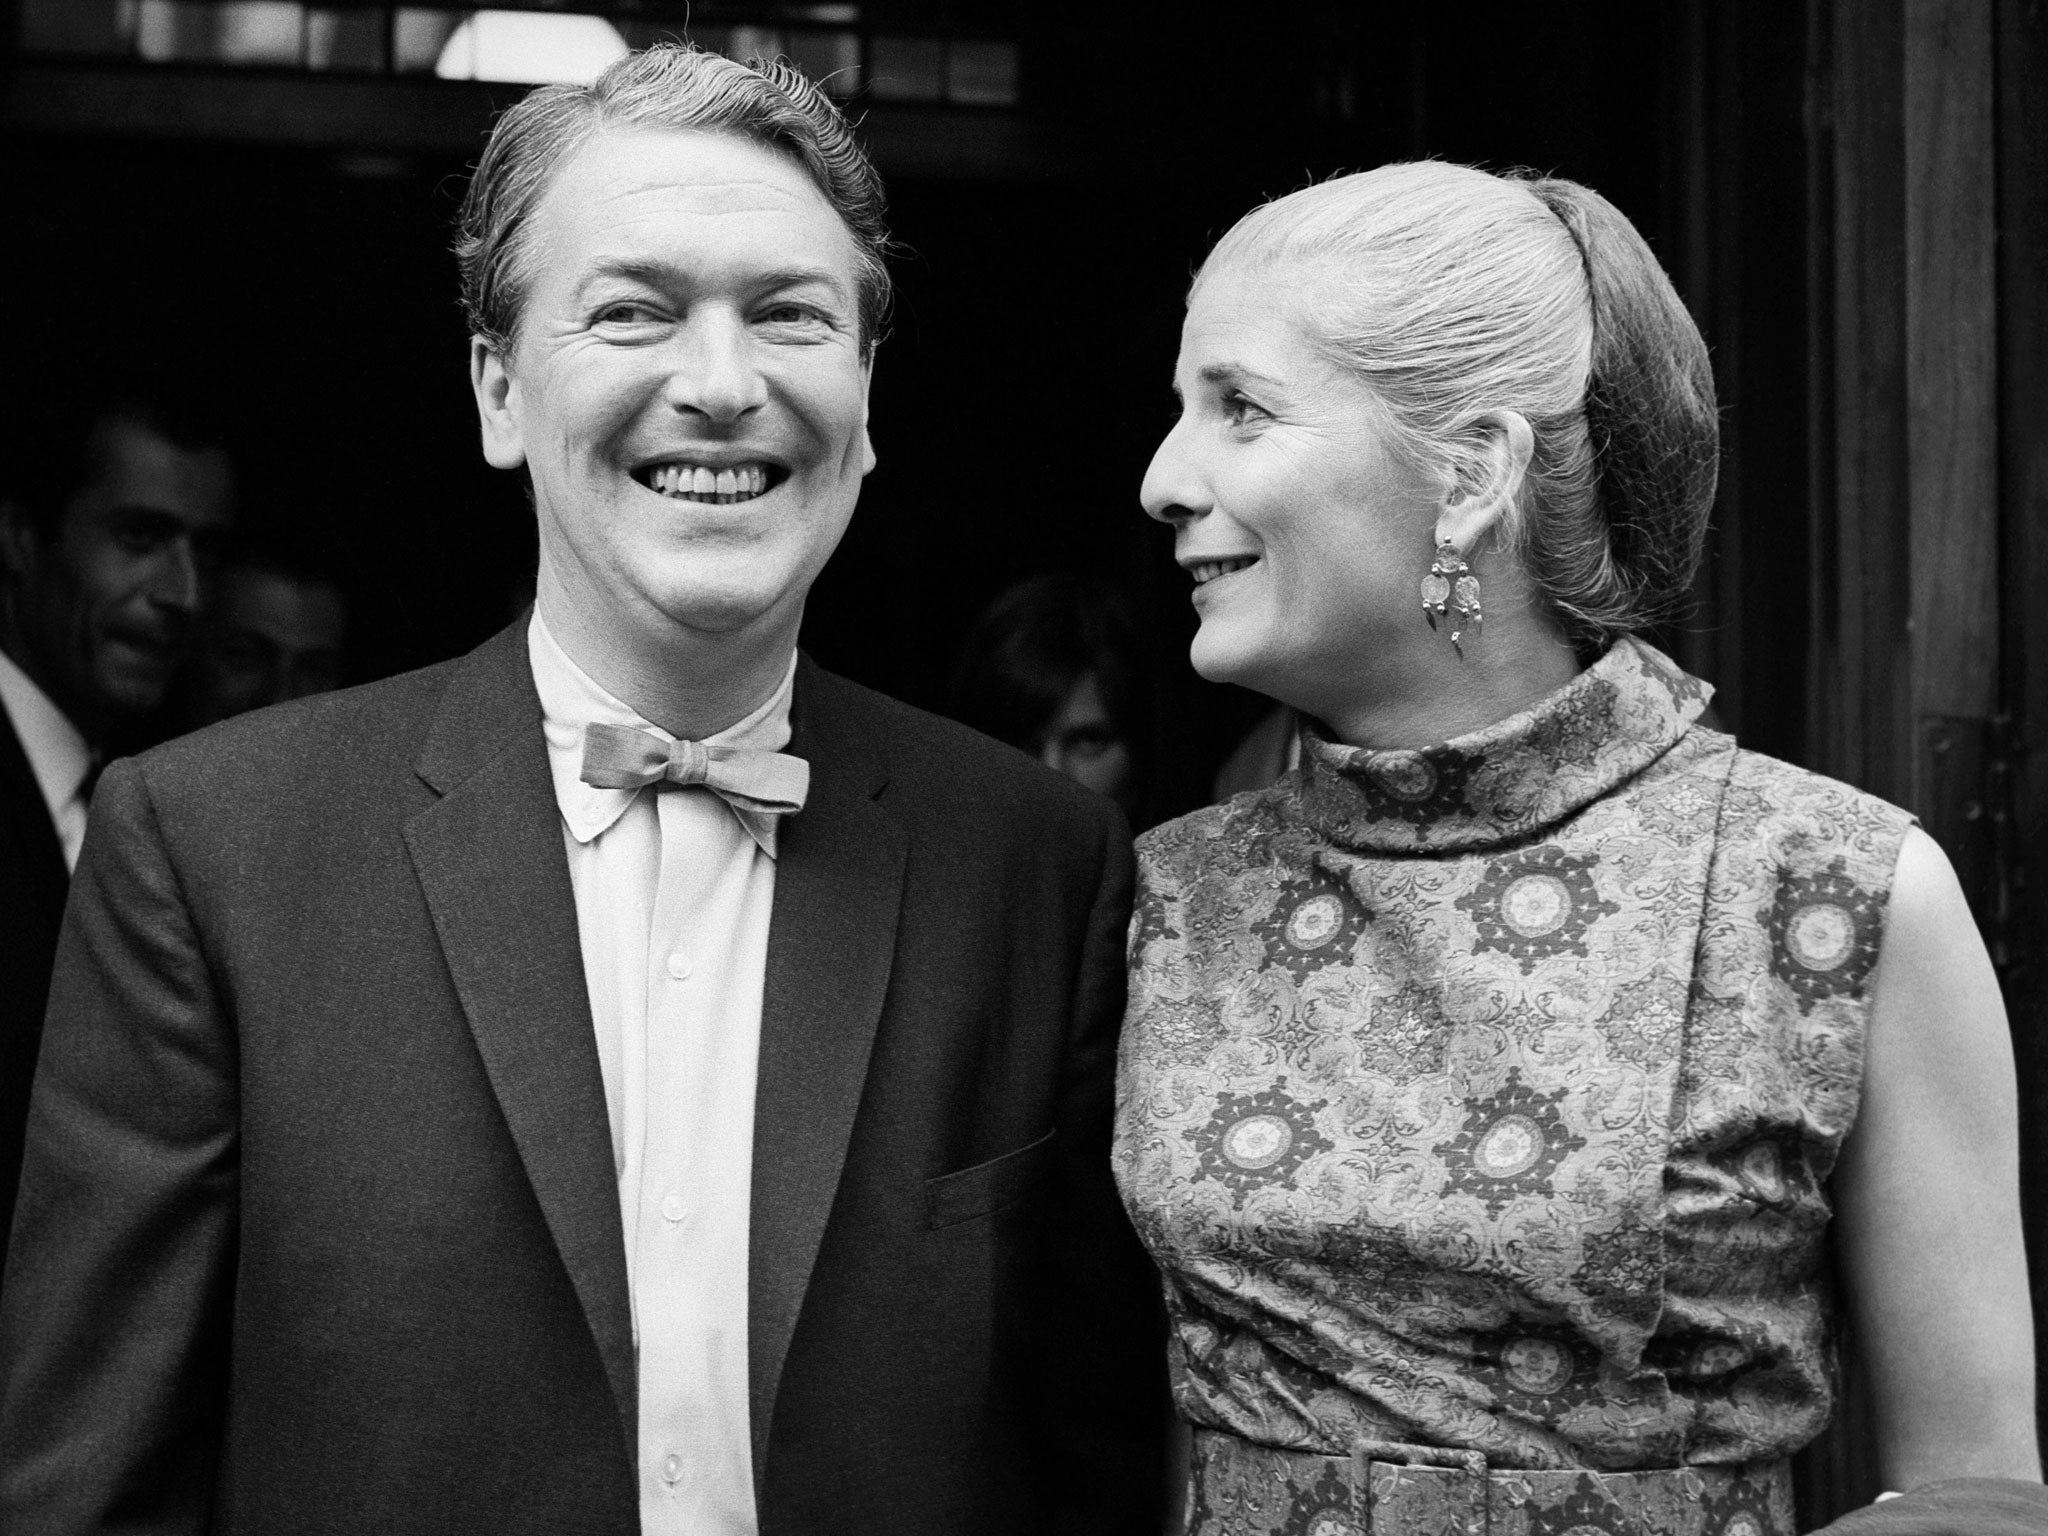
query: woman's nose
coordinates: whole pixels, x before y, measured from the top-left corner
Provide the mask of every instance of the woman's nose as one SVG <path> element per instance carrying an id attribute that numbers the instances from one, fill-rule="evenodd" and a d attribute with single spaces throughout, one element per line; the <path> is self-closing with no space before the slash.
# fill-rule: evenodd
<path id="1" fill-rule="evenodd" d="M 1184 418 L 1169 431 L 1156 450 L 1141 484 L 1140 499 L 1146 514 L 1153 519 L 1174 525 L 1200 516 L 1209 509 L 1209 499 L 1203 491 L 1185 442 Z"/>
<path id="2" fill-rule="evenodd" d="M 713 312 L 693 316 L 676 339 L 677 355 L 667 378 L 666 397 L 677 410 L 696 413 L 719 425 L 733 425 L 767 401 L 766 381 L 755 357 L 752 342 L 743 320 L 736 314 Z"/>

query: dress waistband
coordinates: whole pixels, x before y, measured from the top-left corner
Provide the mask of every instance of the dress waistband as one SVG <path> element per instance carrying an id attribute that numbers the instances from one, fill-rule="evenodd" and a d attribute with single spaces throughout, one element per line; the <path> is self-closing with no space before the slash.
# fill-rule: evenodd
<path id="1" fill-rule="evenodd" d="M 1194 1430 L 1187 1536 L 1794 1536 L 1790 1469 L 1787 1461 L 1629 1472 L 1490 1468 L 1482 1453 L 1365 1440 L 1346 1458 L 1269 1448 L 1220 1431 Z"/>

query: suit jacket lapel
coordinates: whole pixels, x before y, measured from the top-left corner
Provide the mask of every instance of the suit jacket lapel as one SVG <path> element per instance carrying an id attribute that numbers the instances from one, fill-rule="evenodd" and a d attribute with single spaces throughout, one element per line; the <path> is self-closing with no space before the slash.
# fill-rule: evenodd
<path id="1" fill-rule="evenodd" d="M 503 1115 L 588 1321 L 618 1403 L 630 1458 L 637 1441 L 635 1376 L 628 1290 L 608 1113 L 583 974 L 575 908 L 521 620 L 467 659 L 450 685 L 416 768 L 442 798 L 406 825 L 406 840 L 460 999 Z"/>
<path id="2" fill-rule="evenodd" d="M 765 1469 L 769 1427 L 782 1370 L 838 1185 L 891 970 L 908 842 L 902 826 L 875 801 L 887 782 L 886 767 L 847 710 L 849 687 L 804 659 L 793 699 L 791 752 L 811 763 L 812 787 L 804 809 L 779 828 L 775 893 L 764 992 L 755 1116 L 749 1302 L 751 1435 L 757 1488 Z"/>

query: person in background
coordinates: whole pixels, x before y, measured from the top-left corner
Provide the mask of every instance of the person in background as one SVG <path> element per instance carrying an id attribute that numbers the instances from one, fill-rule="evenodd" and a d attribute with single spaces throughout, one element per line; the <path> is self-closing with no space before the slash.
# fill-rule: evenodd
<path id="1" fill-rule="evenodd" d="M 1143 791 L 1144 694 L 1138 648 L 1130 621 L 1119 603 L 1098 585 L 1076 575 L 1057 573 L 1029 578 L 1005 590 L 982 614 L 967 636 L 953 674 L 949 712 L 957 719 L 1037 758 L 1041 762 L 1117 804 L 1134 819 Z"/>
<path id="2" fill-rule="evenodd" d="M 177 711 L 182 729 L 196 729 L 258 708 L 332 691 L 343 684 L 348 605 L 339 584 L 325 571 L 275 541 L 238 548 L 221 573 L 218 596 L 204 625 Z"/>
<path id="3" fill-rule="evenodd" d="M 1275 783 L 1282 775 L 1298 766 L 1300 714 L 1289 706 L 1279 704 L 1267 712 L 1241 740 L 1219 767 L 1212 786 L 1212 800 L 1222 803 L 1238 793 L 1261 791 Z"/>
<path id="4" fill-rule="evenodd" d="M 1225 234 L 1191 286 L 1175 380 L 1185 409 L 1149 466 L 1141 497 L 1194 582 L 1196 670 L 1288 704 L 1305 717 L 1299 772 L 1144 835 L 1114 1158 L 1127 1205 L 1166 1280 L 1176 1407 L 1192 1428 L 1192 1536 L 1514 1530 L 1640 1536 L 1792 1536 L 1790 1457 L 1830 1421 L 1846 1310 L 1876 1401 L 1876 1467 L 1900 1496 L 1844 1518 L 1841 1533 L 2048 1530 L 2035 1430 L 2033 1333 L 2020 1225 L 2014 1059 L 1997 982 L 1948 859 L 1906 813 L 1851 787 L 1749 751 L 1698 721 L 1711 691 L 1640 638 L 1687 593 L 1714 495 L 1719 423 L 1705 344 L 1640 234 L 1588 187 L 1420 162 L 1335 179 L 1265 205 Z"/>
<path id="5" fill-rule="evenodd" d="M 19 401 L 8 420 L 5 460 L 0 466 L 0 1257 L 4 1255 L 18 1178 L 21 1139 L 68 880 L 84 839 L 91 788 L 100 768 L 161 706 L 175 672 L 191 653 L 219 544 L 232 520 L 237 480 L 214 419 L 173 391 L 61 384 Z"/>

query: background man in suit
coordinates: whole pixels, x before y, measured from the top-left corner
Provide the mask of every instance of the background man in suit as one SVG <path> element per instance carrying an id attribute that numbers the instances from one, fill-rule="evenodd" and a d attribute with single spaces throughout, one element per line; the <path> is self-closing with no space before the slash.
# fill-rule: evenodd
<path id="1" fill-rule="evenodd" d="M 161 399 L 70 389 L 16 405 L 0 480 L 0 1254 L 4 1246 L 17 1186 L 23 1125 L 66 888 L 84 835 L 90 786 L 110 742 L 156 709 L 192 638 L 213 549 L 230 520 L 235 475 L 208 422 Z"/>
<path id="2" fill-rule="evenodd" d="M 249 715 L 113 767 L 102 784 L 57 967 L 0 1332 L 0 1524 L 16 1536 L 82 1531 L 874 1533 L 1135 1532 L 1151 1528 L 1162 1401 L 1150 1277 L 1109 1186 L 1106 1146 L 1131 865 L 1115 810 L 1006 749 L 824 673 L 794 650 L 806 591 L 844 529 L 868 467 L 867 381 L 886 296 L 880 187 L 833 106 L 794 71 L 663 48 L 620 62 L 592 87 L 539 90 L 499 123 L 464 207 L 461 245 L 485 454 L 530 476 L 542 544 L 536 612 L 466 658 L 397 680 Z"/>

